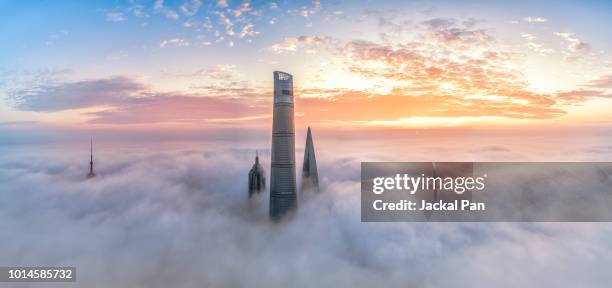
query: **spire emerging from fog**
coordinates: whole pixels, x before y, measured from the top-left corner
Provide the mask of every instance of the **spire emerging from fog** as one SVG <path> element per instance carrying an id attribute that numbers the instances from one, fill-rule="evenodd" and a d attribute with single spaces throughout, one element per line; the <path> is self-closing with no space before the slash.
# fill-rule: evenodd
<path id="1" fill-rule="evenodd" d="M 314 146 L 310 127 L 308 127 L 307 134 L 304 156 L 303 166 L 302 173 L 302 182 L 301 191 L 304 192 L 308 190 L 313 190 L 317 192 L 319 191 L 318 174 Z"/>
<path id="2" fill-rule="evenodd" d="M 93 161 L 93 139 L 91 139 L 90 142 L 90 170 L 87 176 L 88 178 L 92 178 L 96 176 L 93 169 L 94 162 Z"/>
<path id="3" fill-rule="evenodd" d="M 296 178 L 295 163 L 294 109 L 294 100 L 292 75 L 282 72 L 277 71 L 273 72 L 274 80 L 273 129 L 272 138 L 270 190 L 270 218 L 277 220 L 297 208 Z"/>
<path id="4" fill-rule="evenodd" d="M 266 185 L 265 182 L 265 173 L 262 167 L 259 162 L 258 153 L 256 152 L 255 162 L 248 174 L 249 198 L 253 196 L 253 194 L 258 194 L 265 190 Z"/>

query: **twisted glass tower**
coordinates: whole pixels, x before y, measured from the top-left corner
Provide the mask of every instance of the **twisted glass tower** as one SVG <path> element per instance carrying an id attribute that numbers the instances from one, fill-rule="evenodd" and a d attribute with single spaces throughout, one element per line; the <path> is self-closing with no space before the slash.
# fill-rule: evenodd
<path id="1" fill-rule="evenodd" d="M 283 216 L 297 208 L 296 178 L 295 163 L 295 144 L 294 121 L 294 104 L 292 74 L 276 71 L 273 73 L 274 79 L 274 97 L 271 160 L 270 197 L 270 218 L 278 220 Z"/>

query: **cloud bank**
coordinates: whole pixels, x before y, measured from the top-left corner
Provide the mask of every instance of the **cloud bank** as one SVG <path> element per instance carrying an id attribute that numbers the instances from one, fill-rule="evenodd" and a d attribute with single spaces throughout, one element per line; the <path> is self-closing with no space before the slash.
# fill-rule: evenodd
<path id="1" fill-rule="evenodd" d="M 319 163 L 323 195 L 300 203 L 299 215 L 289 223 L 271 224 L 267 217 L 267 195 L 253 202 L 247 201 L 246 174 L 253 160 L 254 150 L 207 143 L 189 145 L 144 147 L 119 146 L 100 149 L 96 156 L 97 179 L 83 180 L 87 169 L 86 155 L 65 156 L 66 147 L 17 149 L 0 157 L 0 228 L 4 232 L 0 250 L 0 265 L 75 265 L 79 272 L 77 287 L 139 286 L 154 287 L 371 287 L 388 286 L 411 287 L 544 287 L 605 287 L 610 280 L 608 269 L 612 263 L 611 227 L 607 224 L 511 224 L 360 223 L 359 211 L 359 158 L 322 151 Z M 497 153 L 508 153 L 508 147 L 482 148 Z M 264 166 L 269 171 L 268 154 L 261 155 Z"/>

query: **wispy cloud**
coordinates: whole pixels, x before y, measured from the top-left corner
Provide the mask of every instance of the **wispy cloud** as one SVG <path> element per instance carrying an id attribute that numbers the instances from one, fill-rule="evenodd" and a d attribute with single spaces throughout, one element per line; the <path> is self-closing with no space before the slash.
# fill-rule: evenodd
<path id="1" fill-rule="evenodd" d="M 125 16 L 124 15 L 122 12 L 110 12 L 106 13 L 106 18 L 108 21 L 115 22 L 122 22 L 125 20 Z"/>
<path id="2" fill-rule="evenodd" d="M 201 69 L 192 74 L 199 77 L 202 76 L 217 80 L 222 80 L 229 81 L 233 80 L 238 73 L 236 65 L 226 64 L 218 64 L 211 68 Z"/>
<path id="3" fill-rule="evenodd" d="M 607 89 L 612 89 L 612 75 L 608 75 L 592 81 L 588 84 L 588 86 L 596 88 Z"/>
<path id="4" fill-rule="evenodd" d="M 262 103 L 268 103 L 260 92 L 252 88 L 244 88 L 240 83 L 236 83 L 233 79 L 234 66 L 228 65 L 218 65 L 213 68 L 196 72 L 197 76 L 219 81 L 224 85 L 192 87 L 200 93 L 178 93 L 158 92 L 153 90 L 148 86 L 126 77 L 48 84 L 14 92 L 10 96 L 17 109 L 25 111 L 50 112 L 103 106 L 108 108 L 102 111 L 94 112 L 87 114 L 95 117 L 91 123 L 120 124 L 181 122 L 214 121 L 219 124 L 225 120 L 239 119 L 251 116 L 259 116 L 267 114 L 267 106 Z"/>
<path id="5" fill-rule="evenodd" d="M 196 14 L 202 5 L 202 4 L 201 0 L 189 0 L 189 1 L 185 3 L 180 6 L 180 10 L 184 15 L 188 16 L 192 16 Z"/>
<path id="6" fill-rule="evenodd" d="M 186 47 L 190 45 L 190 43 L 184 39 L 180 38 L 173 38 L 171 39 L 167 39 L 160 42 L 159 47 L 162 48 L 172 45 L 172 46 L 181 47 Z"/>
<path id="7" fill-rule="evenodd" d="M 333 40 L 329 37 L 325 36 L 308 36 L 304 35 L 297 37 L 285 37 L 281 42 L 273 44 L 270 48 L 273 51 L 280 54 L 285 53 L 299 51 L 297 50 L 304 47 L 308 50 L 305 51 L 312 51 L 321 45 L 325 45 L 331 42 Z"/>
<path id="8" fill-rule="evenodd" d="M 527 42 L 527 47 L 531 50 L 537 53 L 542 56 L 546 56 L 555 52 L 552 48 L 545 48 L 543 44 L 538 43 L 535 41 L 536 37 L 535 35 L 528 33 L 521 33 L 521 37 L 525 39 Z"/>
<path id="9" fill-rule="evenodd" d="M 167 18 L 175 20 L 178 20 L 180 17 L 176 11 L 169 9 L 165 11 L 165 14 Z"/>
<path id="10" fill-rule="evenodd" d="M 9 95 L 15 104 L 16 109 L 28 111 L 58 111 L 96 106 L 99 105 L 107 105 L 118 102 L 145 90 L 145 86 L 126 77 L 115 77 L 113 78 L 49 84 L 45 84 L 13 92 Z"/>
<path id="11" fill-rule="evenodd" d="M 576 89 L 571 91 L 562 91 L 557 93 L 557 98 L 565 103 L 573 105 L 579 105 L 589 100 L 597 98 L 603 98 L 612 99 L 612 75 L 608 74 L 592 80 L 580 86 Z"/>
<path id="12" fill-rule="evenodd" d="M 543 17 L 529 16 L 531 17 L 527 17 L 523 18 L 523 21 L 530 23 L 544 23 L 548 21 L 548 19 Z"/>
<path id="13" fill-rule="evenodd" d="M 426 28 L 422 36 L 430 38 L 429 40 L 440 41 L 446 44 L 449 44 L 465 46 L 467 45 L 473 47 L 491 44 L 495 40 L 486 29 L 473 29 L 476 22 L 473 18 L 465 21 L 461 21 L 453 18 L 434 18 L 429 20 L 423 21 L 421 24 Z"/>
<path id="14" fill-rule="evenodd" d="M 150 17 L 149 13 L 146 12 L 146 7 L 142 5 L 136 4 L 127 9 L 129 12 L 130 10 L 133 16 L 140 18 L 146 18 Z"/>
<path id="15" fill-rule="evenodd" d="M 217 6 L 222 7 L 220 8 L 224 8 L 228 7 L 228 3 L 227 0 L 217 0 Z"/>
<path id="16" fill-rule="evenodd" d="M 534 40 L 535 40 L 536 37 L 532 34 L 528 33 L 521 33 L 521 37 L 522 37 L 526 40 L 530 42 Z"/>
<path id="17" fill-rule="evenodd" d="M 153 10 L 161 11 L 164 7 L 164 0 L 155 0 L 153 8 L 155 9 Z"/>
<path id="18" fill-rule="evenodd" d="M 127 98 L 119 104 L 117 109 L 113 109 L 90 113 L 96 118 L 90 121 L 92 123 L 115 124 L 165 123 L 175 123 L 179 122 L 186 123 L 211 122 L 217 123 L 230 122 L 234 122 L 238 119 L 250 120 L 249 116 L 253 117 L 264 115 L 268 115 L 268 110 L 264 105 L 259 106 L 250 104 L 246 101 L 239 99 L 231 99 L 220 97 L 208 97 L 204 96 L 172 94 L 159 94 L 138 98 Z"/>
<path id="19" fill-rule="evenodd" d="M 573 61 L 578 59 L 588 54 L 591 50 L 591 45 L 577 38 L 574 33 L 568 32 L 555 32 L 554 34 L 567 42 L 567 47 L 565 52 L 566 56 L 565 59 L 569 61 Z"/>
<path id="20" fill-rule="evenodd" d="M 569 42 L 567 49 L 571 52 L 589 51 L 591 49 L 589 44 L 582 41 L 577 38 L 576 38 L 574 33 L 566 32 L 555 32 L 554 34 Z"/>
<path id="21" fill-rule="evenodd" d="M 249 1 L 246 1 L 241 4 L 236 9 L 232 9 L 231 12 L 232 13 L 234 17 L 239 17 L 245 13 L 251 11 L 252 8 L 251 7 Z"/>
<path id="22" fill-rule="evenodd" d="M 302 6 L 300 10 L 300 15 L 305 18 L 307 18 L 321 11 L 321 1 L 319 0 L 313 0 L 310 6 Z"/>
<path id="23" fill-rule="evenodd" d="M 52 46 L 57 43 L 63 41 L 65 37 L 69 35 L 69 32 L 66 30 L 59 30 L 61 31 L 54 32 L 48 35 L 47 40 L 43 43 L 47 46 Z"/>
<path id="24" fill-rule="evenodd" d="M 128 55 L 126 52 L 122 51 L 118 51 L 113 53 L 112 53 L 107 56 L 106 59 L 110 60 L 117 61 L 124 59 L 128 57 Z"/>
<path id="25" fill-rule="evenodd" d="M 153 6 L 153 10 L 157 13 L 161 13 L 167 17 L 167 18 L 175 20 L 178 20 L 180 17 L 177 12 L 169 8 L 164 5 L 164 0 L 156 0 Z"/>
<path id="26" fill-rule="evenodd" d="M 231 36 L 235 35 L 235 33 L 233 29 L 234 24 L 233 21 L 222 12 L 216 12 L 216 13 L 218 16 L 220 22 L 225 28 L 226 34 Z"/>
<path id="27" fill-rule="evenodd" d="M 260 33 L 254 30 L 254 25 L 251 23 L 247 23 L 249 24 L 244 25 L 239 34 L 240 39 L 241 38 L 244 38 L 248 36 L 252 36 L 251 37 L 256 35 Z"/>
<path id="28" fill-rule="evenodd" d="M 397 121 L 404 119 L 425 117 L 430 118 L 481 117 L 499 117 L 515 119 L 541 119 L 554 118 L 565 114 L 564 111 L 551 105 L 527 105 L 515 104 L 511 101 L 499 101 L 459 97 L 455 96 L 430 94 L 414 97 L 411 91 L 402 91 L 397 89 L 388 94 L 378 94 L 359 91 L 327 91 L 326 94 L 336 94 L 335 96 L 320 98 L 307 98 L 301 99 L 302 107 L 300 112 L 304 112 L 304 117 L 311 121 L 365 124 L 376 121 Z M 521 97 L 538 98 L 539 95 L 516 92 L 512 97 Z"/>

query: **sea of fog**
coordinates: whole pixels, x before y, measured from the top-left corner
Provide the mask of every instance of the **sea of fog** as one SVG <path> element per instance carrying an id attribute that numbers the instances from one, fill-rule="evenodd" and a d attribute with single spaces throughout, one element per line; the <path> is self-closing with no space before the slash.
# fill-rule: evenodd
<path id="1" fill-rule="evenodd" d="M 95 179 L 85 180 L 89 163 L 89 140 L 0 146 L 0 266 L 77 266 L 78 281 L 71 287 L 541 287 L 608 287 L 612 281 L 612 225 L 605 223 L 360 223 L 360 161 L 612 161 L 612 143 L 604 138 L 583 139 L 543 137 L 478 138 L 456 136 L 440 137 L 396 137 L 369 139 L 346 139 L 316 136 L 315 143 L 322 194 L 301 200 L 297 216 L 286 223 L 271 223 L 268 219 L 268 193 L 249 200 L 247 196 L 247 175 L 258 149 L 264 169 L 269 173 L 269 141 L 110 141 L 95 139 Z M 301 167 L 304 135 L 297 135 L 297 166 Z M 60 287 L 55 284 L 31 283 L 17 287 Z"/>

